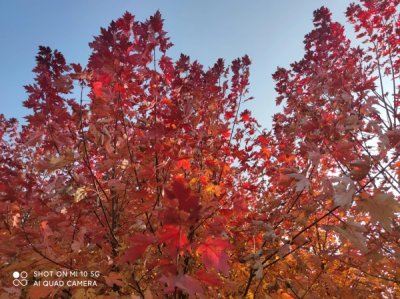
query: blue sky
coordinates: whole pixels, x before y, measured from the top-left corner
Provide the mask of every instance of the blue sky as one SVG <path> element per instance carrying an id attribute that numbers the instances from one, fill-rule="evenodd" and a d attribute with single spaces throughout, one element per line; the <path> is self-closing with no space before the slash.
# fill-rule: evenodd
<path id="1" fill-rule="evenodd" d="M 351 0 L 282 0 L 278 1 L 268 0 L 245 1 L 241 0 L 204 0 L 200 1 L 156 0 L 35 0 L 0 1 L 0 112 L 9 117 L 23 118 L 29 111 L 21 106 L 26 97 L 23 85 L 31 83 L 33 79 L 32 69 L 35 62 L 34 58 L 39 45 L 45 45 L 61 51 L 68 62 L 78 62 L 85 65 L 90 52 L 88 44 L 99 31 L 100 27 L 107 27 L 110 21 L 119 17 L 126 11 L 132 12 L 138 20 L 144 20 L 159 8 L 165 20 L 165 28 L 175 46 L 170 51 L 170 56 L 177 57 L 181 52 L 187 54 L 205 65 L 211 65 L 217 58 L 222 57 L 228 62 L 247 53 L 252 58 L 251 77 L 251 95 L 257 98 L 246 105 L 264 127 L 270 128 L 272 115 L 276 112 L 274 85 L 271 75 L 278 66 L 287 66 L 292 62 L 301 58 L 303 54 L 303 36 L 312 29 L 312 12 L 323 5 L 331 9 L 335 20 L 345 23 L 344 13 Z"/>

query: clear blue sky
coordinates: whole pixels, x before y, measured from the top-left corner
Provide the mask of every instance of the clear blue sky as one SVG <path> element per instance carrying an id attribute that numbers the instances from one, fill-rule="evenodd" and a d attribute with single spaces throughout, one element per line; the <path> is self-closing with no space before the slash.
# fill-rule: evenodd
<path id="1" fill-rule="evenodd" d="M 165 20 L 165 28 L 174 44 L 169 54 L 176 57 L 182 52 L 206 65 L 211 65 L 217 58 L 222 57 L 228 62 L 237 57 L 247 54 L 252 58 L 251 79 L 251 94 L 257 98 L 247 106 L 263 126 L 269 128 L 271 124 L 271 117 L 276 111 L 274 85 L 271 76 L 278 66 L 287 66 L 292 62 L 301 58 L 303 54 L 303 36 L 312 29 L 312 12 L 323 5 L 330 8 L 336 21 L 345 22 L 344 12 L 351 0 L 255 0 L 251 1 L 235 0 L 201 0 L 196 1 L 160 0 L 24 0 L 0 1 L 0 113 L 20 119 L 29 112 L 21 106 L 26 97 L 23 86 L 32 82 L 33 76 L 31 71 L 34 66 L 36 52 L 39 45 L 45 45 L 61 51 L 68 62 L 78 62 L 84 65 L 90 53 L 88 45 L 94 35 L 98 35 L 100 27 L 107 27 L 110 21 L 119 17 L 126 11 L 130 11 L 140 20 L 144 20 L 159 8 Z"/>

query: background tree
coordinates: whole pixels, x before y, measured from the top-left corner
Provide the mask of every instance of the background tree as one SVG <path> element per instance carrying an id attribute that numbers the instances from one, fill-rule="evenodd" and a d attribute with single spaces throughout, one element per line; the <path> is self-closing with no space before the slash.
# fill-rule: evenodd
<path id="1" fill-rule="evenodd" d="M 228 67 L 221 58 L 208 69 L 183 54 L 174 62 L 166 53 L 172 45 L 163 29 L 163 23 L 159 11 L 143 23 L 128 13 L 101 31 L 91 44 L 92 54 L 86 67 L 67 63 L 60 52 L 40 46 L 35 69 L 35 83 L 26 87 L 28 98 L 23 104 L 34 111 L 20 131 L 16 120 L 1 117 L 0 172 L 1 218 L 1 285 L 3 297 L 18 296 L 31 298 L 62 297 L 114 298 L 134 295 L 140 298 L 225 298 L 256 297 L 287 298 L 342 297 L 356 298 L 397 297 L 399 290 L 399 158 L 400 136 L 398 106 L 400 61 L 398 1 L 365 1 L 350 6 L 346 14 L 363 44 L 355 48 L 345 36 L 343 26 L 331 20 L 329 9 L 322 7 L 314 13 L 314 30 L 305 37 L 305 57 L 287 69 L 279 68 L 274 75 L 279 104 L 284 104 L 283 113 L 275 115 L 273 131 L 262 131 L 250 112 L 240 107 L 247 100 L 250 60 L 247 56 L 234 60 Z M 33 270 L 62 270 L 101 271 L 101 277 L 91 277 L 99 286 L 89 288 L 33 287 Z M 23 270 L 29 271 L 29 287 L 13 287 L 9 273 Z"/>

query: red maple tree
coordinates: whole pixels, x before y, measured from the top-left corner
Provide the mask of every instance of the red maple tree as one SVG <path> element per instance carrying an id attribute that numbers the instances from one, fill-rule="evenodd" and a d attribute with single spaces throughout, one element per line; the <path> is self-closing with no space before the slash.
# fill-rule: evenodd
<path id="1" fill-rule="evenodd" d="M 329 10 L 323 7 L 314 12 L 314 29 L 305 38 L 305 56 L 287 69 L 280 68 L 275 72 L 277 104 L 283 104 L 283 112 L 274 116 L 273 131 L 263 130 L 243 104 L 248 100 L 250 59 L 246 55 L 227 66 L 221 58 L 210 69 L 182 54 L 176 62 L 166 53 L 172 45 L 163 28 L 163 21 L 159 12 L 142 23 L 129 13 L 109 25 L 90 45 L 92 53 L 85 69 L 78 64 L 67 64 L 62 53 L 40 46 L 35 69 L 35 82 L 25 87 L 29 97 L 23 105 L 33 111 L 20 130 L 17 120 L 1 117 L 0 143 L 1 275 L 0 286 L 2 297 L 43 298 L 294 298 L 394 298 L 399 295 L 399 260 L 400 130 L 399 126 L 400 24 L 398 0 L 365 0 L 348 8 L 346 16 L 356 31 L 359 46 L 353 46 L 345 35 L 343 26 L 332 20 Z M 96 286 L 79 287 L 39 285 L 45 278 L 36 276 L 32 271 L 97 271 L 101 275 L 88 277 Z M 27 287 L 14 286 L 11 274 L 15 271 L 28 271 Z"/>

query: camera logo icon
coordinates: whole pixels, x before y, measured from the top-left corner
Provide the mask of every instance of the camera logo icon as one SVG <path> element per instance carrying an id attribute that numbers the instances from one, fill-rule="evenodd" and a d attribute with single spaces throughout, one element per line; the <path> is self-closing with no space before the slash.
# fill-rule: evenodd
<path id="1" fill-rule="evenodd" d="M 28 273 L 26 271 L 22 271 L 20 272 L 16 271 L 12 273 L 13 279 L 14 277 L 13 284 L 15 286 L 23 286 L 23 287 L 27 286 L 28 282 L 27 277 L 28 277 Z"/>

